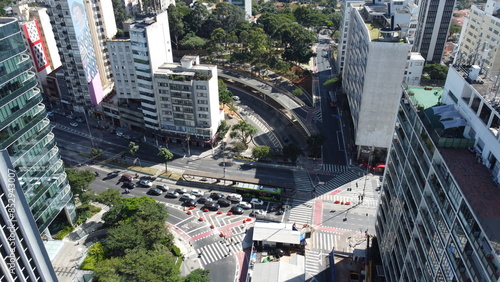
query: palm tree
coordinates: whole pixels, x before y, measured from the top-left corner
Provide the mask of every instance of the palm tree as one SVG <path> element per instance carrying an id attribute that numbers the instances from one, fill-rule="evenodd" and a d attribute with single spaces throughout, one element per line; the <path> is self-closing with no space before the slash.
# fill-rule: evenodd
<path id="1" fill-rule="evenodd" d="M 257 128 L 254 126 L 250 124 L 245 120 L 241 120 L 236 124 L 232 126 L 233 131 L 230 133 L 230 137 L 233 138 L 240 138 L 242 142 L 246 144 L 247 145 L 253 140 L 253 136 L 257 133 Z"/>
<path id="2" fill-rule="evenodd" d="M 173 153 L 169 151 L 169 150 L 165 148 L 161 148 L 158 154 L 162 159 L 162 160 L 165 164 L 165 170 L 167 173 L 168 169 L 167 162 L 174 157 Z"/>

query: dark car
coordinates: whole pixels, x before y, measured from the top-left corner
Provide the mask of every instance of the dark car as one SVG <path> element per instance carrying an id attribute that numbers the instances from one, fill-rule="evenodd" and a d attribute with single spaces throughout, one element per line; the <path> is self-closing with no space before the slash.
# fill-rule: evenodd
<path id="1" fill-rule="evenodd" d="M 135 184 L 131 182 L 124 182 L 123 185 L 124 188 L 132 189 L 135 188 Z"/>
<path id="2" fill-rule="evenodd" d="M 217 211 L 220 207 L 220 205 L 216 203 L 211 202 L 207 202 L 203 207 L 203 209 L 207 209 L 211 211 Z"/>
<path id="3" fill-rule="evenodd" d="M 160 189 L 161 191 L 166 192 L 169 190 L 169 186 L 164 184 L 158 184 L 160 185 L 156 185 L 156 188 Z"/>
<path id="4" fill-rule="evenodd" d="M 147 194 L 152 195 L 158 196 L 162 194 L 162 191 L 160 189 L 156 188 L 150 188 L 147 193 Z"/>
<path id="5" fill-rule="evenodd" d="M 189 207 L 191 206 L 196 207 L 197 203 L 196 200 L 194 200 L 190 199 L 185 201 L 181 204 L 184 206 L 189 206 Z"/>
<path id="6" fill-rule="evenodd" d="M 187 192 L 187 189 L 185 188 L 176 188 L 175 191 L 176 192 L 180 194 L 183 194 Z"/>
<path id="7" fill-rule="evenodd" d="M 210 199 L 211 198 L 215 200 L 217 200 L 225 197 L 224 196 L 222 193 L 211 193 L 210 195 Z"/>
<path id="8" fill-rule="evenodd" d="M 285 254 L 283 250 L 279 248 L 275 248 L 277 249 L 272 249 L 267 253 L 269 254 L 277 257 L 281 257 Z"/>
<path id="9" fill-rule="evenodd" d="M 212 200 L 212 199 L 206 196 L 203 196 L 198 199 L 198 203 L 202 203 L 211 202 Z"/>
<path id="10" fill-rule="evenodd" d="M 179 195 L 180 194 L 174 191 L 170 191 L 166 193 L 165 196 L 167 198 L 177 198 Z"/>
<path id="11" fill-rule="evenodd" d="M 231 201 L 223 198 L 221 198 L 216 202 L 222 207 L 227 207 L 231 205 Z"/>
<path id="12" fill-rule="evenodd" d="M 240 207 L 236 206 L 234 206 L 228 211 L 231 212 L 234 214 L 243 214 L 244 210 Z"/>

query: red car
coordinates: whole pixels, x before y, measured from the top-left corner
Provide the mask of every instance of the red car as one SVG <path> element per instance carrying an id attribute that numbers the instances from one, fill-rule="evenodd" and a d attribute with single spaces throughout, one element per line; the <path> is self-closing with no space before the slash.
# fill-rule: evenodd
<path id="1" fill-rule="evenodd" d="M 134 179 L 132 176 L 125 174 L 121 176 L 121 180 L 126 181 L 133 181 Z"/>

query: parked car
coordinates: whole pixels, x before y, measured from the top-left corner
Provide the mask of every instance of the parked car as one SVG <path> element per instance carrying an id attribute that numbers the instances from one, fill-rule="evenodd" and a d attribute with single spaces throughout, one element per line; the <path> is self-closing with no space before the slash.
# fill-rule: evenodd
<path id="1" fill-rule="evenodd" d="M 195 200 L 196 198 L 197 197 L 191 194 L 183 193 L 180 199 L 181 200 Z"/>
<path id="2" fill-rule="evenodd" d="M 169 190 L 169 186 L 164 184 L 158 184 L 160 185 L 156 185 L 156 188 L 160 189 L 161 191 L 166 192 Z"/>
<path id="3" fill-rule="evenodd" d="M 179 197 L 179 193 L 178 193 L 174 191 L 168 191 L 165 195 L 166 198 L 175 198 Z"/>
<path id="4" fill-rule="evenodd" d="M 235 101 L 239 101 L 240 99 L 240 97 L 238 96 L 232 96 L 232 99 Z"/>
<path id="5" fill-rule="evenodd" d="M 233 202 L 240 202 L 242 200 L 242 196 L 239 194 L 230 194 L 225 198 Z"/>
<path id="6" fill-rule="evenodd" d="M 216 193 L 212 193 L 210 194 L 210 198 L 211 198 L 215 200 L 217 200 L 221 198 L 224 198 L 224 195 L 222 193 L 214 192 Z"/>
<path id="7" fill-rule="evenodd" d="M 175 191 L 176 192 L 180 194 L 183 194 L 187 192 L 187 189 L 186 188 L 178 187 L 180 188 L 176 188 Z"/>
<path id="8" fill-rule="evenodd" d="M 128 140 L 130 140 L 132 137 L 129 135 L 123 135 L 122 137 Z"/>
<path id="9" fill-rule="evenodd" d="M 203 194 L 203 192 L 201 190 L 197 189 L 193 189 L 191 192 L 191 194 L 197 197 L 202 196 Z"/>
<path id="10" fill-rule="evenodd" d="M 222 207 L 227 207 L 231 205 L 231 201 L 223 198 L 219 198 L 221 199 L 218 199 L 217 203 Z"/>
<path id="11" fill-rule="evenodd" d="M 236 206 L 239 207 L 240 207 L 244 209 L 248 209 L 252 208 L 252 205 L 250 203 L 243 201 L 242 201 Z"/>
<path id="12" fill-rule="evenodd" d="M 71 120 L 75 118 L 74 117 L 72 114 L 69 114 L 65 116 L 67 117 L 67 118 Z"/>
<path id="13" fill-rule="evenodd" d="M 121 176 L 121 180 L 124 181 L 133 181 L 134 179 L 132 176 L 125 174 Z"/>
<path id="14" fill-rule="evenodd" d="M 283 254 L 285 254 L 283 250 L 279 248 L 274 248 L 276 249 L 270 249 L 272 250 L 268 251 L 268 254 L 271 255 L 278 257 L 281 257 L 285 255 Z"/>
<path id="15" fill-rule="evenodd" d="M 149 180 L 144 179 L 140 180 L 139 184 L 142 186 L 147 187 L 152 187 L 152 182 Z"/>
<path id="16" fill-rule="evenodd" d="M 240 207 L 236 206 L 234 206 L 228 211 L 231 212 L 234 214 L 243 214 L 244 210 Z"/>
<path id="17" fill-rule="evenodd" d="M 160 189 L 156 188 L 150 188 L 147 193 L 147 194 L 152 195 L 158 196 L 162 194 L 162 191 Z"/>
<path id="18" fill-rule="evenodd" d="M 77 122 L 73 122 L 69 124 L 73 127 L 78 127 L 79 124 Z"/>
<path id="19" fill-rule="evenodd" d="M 124 133 L 122 132 L 116 132 L 116 136 L 121 137 L 122 137 Z"/>
<path id="20" fill-rule="evenodd" d="M 190 199 L 185 201 L 181 204 L 184 206 L 187 206 L 192 207 L 190 206 L 196 207 L 197 203 L 196 200 Z"/>
<path id="21" fill-rule="evenodd" d="M 250 203 L 255 205 L 258 206 L 264 205 L 264 201 L 261 200 L 257 198 L 252 198 L 250 202 Z"/>
<path id="22" fill-rule="evenodd" d="M 54 112 L 50 111 L 48 111 L 47 114 L 48 117 L 52 117 L 54 114 Z"/>
<path id="23" fill-rule="evenodd" d="M 76 121 L 80 123 L 83 123 L 84 121 L 85 120 L 81 117 L 77 117 L 79 118 L 76 118 Z"/>
<path id="24" fill-rule="evenodd" d="M 210 202 L 213 200 L 209 197 L 205 196 L 201 196 L 197 201 L 199 203 L 203 203 Z"/>
<path id="25" fill-rule="evenodd" d="M 211 211 L 217 211 L 220 207 L 220 205 L 216 203 L 210 202 L 206 202 L 203 207 L 203 209 L 207 209 Z"/>
<path id="26" fill-rule="evenodd" d="M 250 213 L 250 216 L 254 216 L 256 217 L 258 215 L 265 215 L 266 213 L 266 211 L 259 209 L 260 210 L 255 210 Z"/>
<path id="27" fill-rule="evenodd" d="M 135 184 L 131 182 L 124 182 L 123 185 L 124 188 L 132 189 L 135 188 Z"/>

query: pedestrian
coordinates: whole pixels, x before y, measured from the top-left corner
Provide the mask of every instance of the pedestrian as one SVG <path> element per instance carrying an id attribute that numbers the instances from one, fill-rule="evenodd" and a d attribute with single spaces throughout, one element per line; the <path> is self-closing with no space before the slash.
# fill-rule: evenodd
<path id="1" fill-rule="evenodd" d="M 356 183 L 356 188 L 358 188 L 358 183 Z"/>

